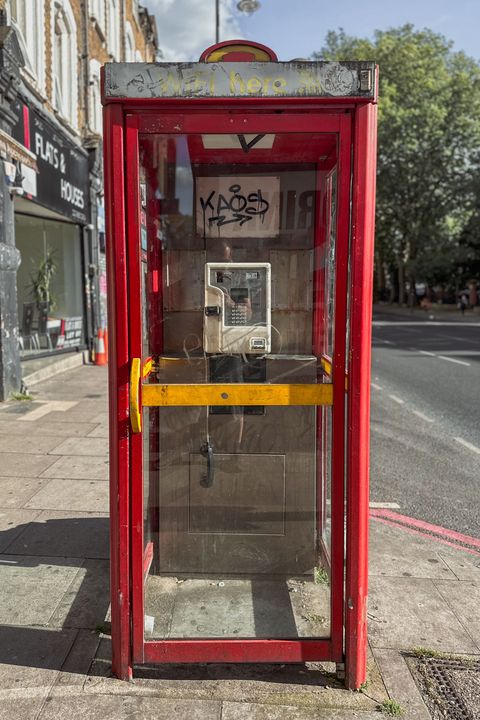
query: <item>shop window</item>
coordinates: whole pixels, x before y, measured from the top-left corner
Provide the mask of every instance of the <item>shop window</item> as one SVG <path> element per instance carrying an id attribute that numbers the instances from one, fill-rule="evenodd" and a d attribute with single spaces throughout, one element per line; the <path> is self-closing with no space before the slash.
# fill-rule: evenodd
<path id="1" fill-rule="evenodd" d="M 135 62 L 135 42 L 131 24 L 127 21 L 125 28 L 126 52 L 125 62 Z"/>
<path id="2" fill-rule="evenodd" d="M 120 15 L 119 0 L 108 0 L 108 47 L 110 55 L 115 60 L 120 60 Z"/>
<path id="3" fill-rule="evenodd" d="M 18 316 L 20 353 L 23 358 L 85 345 L 85 326 L 83 300 L 83 279 L 80 229 L 78 225 L 15 213 L 15 229 L 16 245 L 21 255 L 21 262 L 17 275 Z"/>
<path id="4" fill-rule="evenodd" d="M 44 0 L 37 0 L 34 4 L 29 0 L 10 0 L 6 5 L 9 22 L 15 30 L 25 61 L 24 70 L 29 80 L 35 84 L 41 92 L 44 88 L 44 35 L 36 30 L 44 25 Z"/>
<path id="5" fill-rule="evenodd" d="M 55 0 L 54 8 L 52 48 L 53 60 L 53 99 L 54 105 L 60 114 L 68 120 L 75 128 L 77 125 L 77 45 L 75 20 L 69 0 Z"/>

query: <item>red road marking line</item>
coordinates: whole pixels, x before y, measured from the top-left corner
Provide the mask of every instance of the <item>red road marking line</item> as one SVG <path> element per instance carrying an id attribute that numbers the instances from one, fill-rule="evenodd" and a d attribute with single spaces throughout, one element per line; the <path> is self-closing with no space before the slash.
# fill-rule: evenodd
<path id="1" fill-rule="evenodd" d="M 378 516 L 374 516 L 375 520 L 389 526 L 400 528 L 406 532 L 413 535 L 419 535 L 424 539 L 426 538 L 454 548 L 458 550 L 472 554 L 476 556 L 480 556 L 480 552 L 471 548 L 465 547 L 436 536 L 428 535 L 424 532 L 420 530 L 412 528 Z"/>
<path id="2" fill-rule="evenodd" d="M 451 530 L 420 520 L 405 516 L 388 509 L 371 509 L 369 515 L 377 517 L 383 517 L 394 521 L 412 526 L 428 532 L 443 536 L 452 540 L 469 545 L 480 548 L 480 539 Z"/>

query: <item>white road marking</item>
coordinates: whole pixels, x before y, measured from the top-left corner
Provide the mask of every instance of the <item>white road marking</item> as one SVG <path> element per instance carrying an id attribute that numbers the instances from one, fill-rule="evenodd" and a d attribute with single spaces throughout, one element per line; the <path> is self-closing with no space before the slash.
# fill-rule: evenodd
<path id="1" fill-rule="evenodd" d="M 409 326 L 413 325 L 417 327 L 425 326 L 446 327 L 480 327 L 480 322 L 454 322 L 432 321 L 387 321 L 373 320 L 372 325 L 376 327 L 399 326 Z"/>
<path id="2" fill-rule="evenodd" d="M 44 403 L 40 406 L 18 419 L 25 421 L 35 421 L 54 411 L 59 411 L 64 412 L 72 408 L 78 404 L 78 401 L 50 401 Z"/>
<path id="3" fill-rule="evenodd" d="M 478 454 L 480 454 L 480 448 L 467 441 L 460 437 L 454 437 L 455 441 L 462 445 L 468 449 Z"/>
<path id="4" fill-rule="evenodd" d="M 400 505 L 394 502 L 370 502 L 368 506 L 372 509 L 400 509 Z"/>
<path id="5" fill-rule="evenodd" d="M 389 345 L 394 345 L 394 343 L 395 342 L 380 338 L 374 338 L 374 342 Z"/>
<path id="6" fill-rule="evenodd" d="M 389 394 L 389 397 L 396 402 L 400 404 L 404 404 L 404 400 L 395 395 L 391 394 Z"/>
<path id="7" fill-rule="evenodd" d="M 375 383 L 371 382 L 371 387 L 372 387 L 377 390 L 382 390 L 383 388 L 379 385 Z"/>
<path id="8" fill-rule="evenodd" d="M 418 417 L 427 422 L 432 423 L 434 422 L 434 419 L 430 418 L 422 413 L 422 412 L 415 410 L 413 410 L 413 413 L 417 415 Z"/>
<path id="9" fill-rule="evenodd" d="M 470 363 L 460 360 L 442 355 L 438 355 L 438 358 L 442 359 L 459 364 L 466 366 L 470 366 Z"/>
<path id="10" fill-rule="evenodd" d="M 433 357 L 436 357 L 435 353 L 427 351 L 421 350 L 420 349 L 419 353 L 422 354 Z"/>
<path id="11" fill-rule="evenodd" d="M 473 339 L 465 337 L 453 336 L 445 335 L 441 335 L 439 336 L 445 338 L 443 339 L 453 340 L 464 343 L 469 343 L 473 344 L 478 345 L 478 339 Z"/>
<path id="12" fill-rule="evenodd" d="M 480 351 L 476 350 L 444 350 L 443 353 L 444 356 L 468 356 L 466 357 L 474 356 L 478 356 L 480 355 Z"/>

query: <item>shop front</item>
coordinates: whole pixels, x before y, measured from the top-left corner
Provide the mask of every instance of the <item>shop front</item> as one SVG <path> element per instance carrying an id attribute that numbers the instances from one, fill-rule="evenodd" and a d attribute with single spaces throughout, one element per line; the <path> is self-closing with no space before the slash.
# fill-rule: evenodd
<path id="1" fill-rule="evenodd" d="M 87 346 L 87 318 L 91 304 L 87 269 L 90 262 L 86 237 L 89 219 L 89 178 L 88 157 L 85 151 L 74 143 L 61 128 L 48 119 L 39 110 L 18 99 L 16 113 L 19 119 L 14 131 L 15 138 L 36 155 L 38 172 L 20 164 L 21 190 L 15 199 L 15 244 L 21 255 L 21 262 L 17 274 L 18 338 L 20 357 L 25 360 L 49 354 L 82 349 Z"/>

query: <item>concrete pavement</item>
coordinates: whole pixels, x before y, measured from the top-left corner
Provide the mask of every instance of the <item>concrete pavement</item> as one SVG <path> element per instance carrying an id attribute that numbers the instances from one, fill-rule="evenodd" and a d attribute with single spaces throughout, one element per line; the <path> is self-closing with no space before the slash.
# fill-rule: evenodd
<path id="1" fill-rule="evenodd" d="M 442 529 L 426 528 L 408 522 L 399 513 L 377 507 L 371 522 L 369 625 L 370 636 L 369 681 L 363 693 L 346 692 L 336 680 L 328 663 L 302 666 L 164 666 L 139 668 L 130 684 L 111 678 L 109 660 L 110 644 L 105 625 L 108 609 L 108 489 L 106 369 L 86 366 L 59 375 L 36 386 L 34 402 L 9 402 L 0 407 L 0 719 L 111 718 L 179 719 L 266 720 L 329 718 L 370 720 L 378 716 L 378 708 L 389 699 L 401 704 L 407 718 L 429 719 L 430 715 L 411 672 L 417 660 L 404 654 L 418 647 L 475 658 L 480 658 L 480 550 L 470 538 L 459 540 Z"/>

